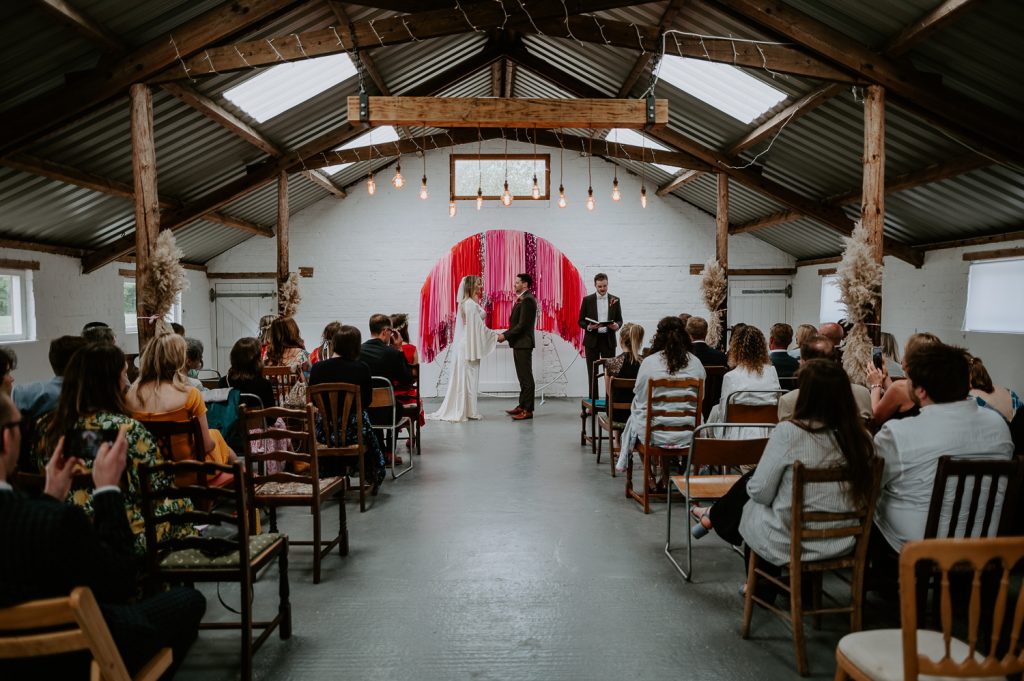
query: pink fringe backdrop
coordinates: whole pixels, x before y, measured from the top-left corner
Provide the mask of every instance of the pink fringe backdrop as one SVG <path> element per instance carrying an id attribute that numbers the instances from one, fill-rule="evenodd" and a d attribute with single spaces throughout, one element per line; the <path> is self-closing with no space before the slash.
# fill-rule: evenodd
<path id="1" fill-rule="evenodd" d="M 420 324 L 420 350 L 424 361 L 429 363 L 448 346 L 453 337 L 457 308 L 458 284 L 464 276 L 475 275 L 482 276 L 484 283 L 484 306 L 487 312 L 487 323 L 491 328 L 505 329 L 516 298 L 512 287 L 517 273 L 526 272 L 534 279 L 533 292 L 538 301 L 537 330 L 555 333 L 571 344 L 582 354 L 583 331 L 578 326 L 578 315 L 582 298 L 587 294 L 585 284 L 577 269 L 565 255 L 551 243 L 530 233 L 513 230 L 491 230 L 465 238 L 438 260 L 427 277 L 421 289 Z"/>

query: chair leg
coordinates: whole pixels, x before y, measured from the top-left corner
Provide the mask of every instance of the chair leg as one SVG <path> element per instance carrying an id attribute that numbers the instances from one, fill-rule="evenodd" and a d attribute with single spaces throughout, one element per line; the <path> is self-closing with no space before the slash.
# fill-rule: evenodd
<path id="1" fill-rule="evenodd" d="M 339 555 L 346 556 L 349 554 L 349 535 L 347 527 L 347 514 L 345 505 L 344 496 L 339 499 L 339 535 L 340 539 L 339 544 Z"/>
<path id="2" fill-rule="evenodd" d="M 816 611 L 812 619 L 812 624 L 815 630 L 820 630 L 822 618 L 819 612 L 822 607 L 822 593 L 823 573 L 818 572 L 813 574 L 812 579 L 812 609 Z"/>
<path id="3" fill-rule="evenodd" d="M 289 546 L 287 537 L 284 537 L 284 543 L 279 558 L 279 604 L 278 613 L 280 617 L 279 632 L 279 636 L 281 640 L 286 640 L 290 638 L 292 633 L 292 626 L 289 583 L 288 576 L 288 554 Z"/>
<path id="4" fill-rule="evenodd" d="M 618 455 L 621 450 L 621 433 L 619 433 L 619 437 L 616 439 L 610 439 L 610 458 L 609 460 L 611 477 L 615 478 L 617 475 L 615 467 L 617 462 Z M 618 446 L 615 445 L 617 441 Z"/>
<path id="5" fill-rule="evenodd" d="M 252 585 L 253 577 L 251 573 L 248 581 L 243 579 L 240 583 L 241 650 L 241 681 L 251 681 L 253 669 L 253 623 L 252 604 L 253 594 Z M 245 570 L 253 571 L 248 566 Z"/>
<path id="6" fill-rule="evenodd" d="M 602 446 L 602 440 L 605 438 L 600 438 L 597 443 L 596 461 L 599 465 L 600 461 L 603 447 Z"/>
<path id="7" fill-rule="evenodd" d="M 366 489 L 367 483 L 365 467 L 365 455 L 360 454 L 358 467 L 359 471 L 360 488 L 359 489 L 360 512 L 366 512 Z"/>
<path id="8" fill-rule="evenodd" d="M 750 628 L 753 610 L 753 595 L 755 591 L 757 579 L 756 568 L 757 555 L 751 551 L 749 560 L 745 594 L 743 619 L 741 631 L 741 637 L 745 639 L 749 637 Z"/>
<path id="9" fill-rule="evenodd" d="M 845 656 L 838 650 L 836 652 L 836 671 L 834 681 L 845 681 L 849 678 L 846 666 L 848 663 Z"/>
<path id="10" fill-rule="evenodd" d="M 276 506 L 269 506 L 270 532 L 274 533 L 278 532 L 277 517 L 277 510 Z"/>
<path id="11" fill-rule="evenodd" d="M 586 443 L 586 421 L 587 413 L 585 408 L 581 408 L 581 424 L 580 445 L 585 447 Z"/>
<path id="12" fill-rule="evenodd" d="M 790 572 L 790 618 L 798 672 L 802 676 L 807 676 L 809 672 L 804 635 L 802 599 L 802 575 L 799 569 Z"/>
<path id="13" fill-rule="evenodd" d="M 641 463 L 643 470 L 643 510 L 644 514 L 650 514 L 650 486 L 651 482 L 650 469 L 650 457 L 646 454 L 641 454 Z"/>
<path id="14" fill-rule="evenodd" d="M 314 512 L 313 519 L 313 538 L 314 560 L 314 569 L 313 584 L 319 584 L 321 577 L 321 546 L 322 542 L 321 535 L 321 515 L 318 503 L 311 508 Z"/>
<path id="15" fill-rule="evenodd" d="M 626 478 L 625 483 L 625 495 L 627 499 L 631 499 L 633 491 L 633 456 L 627 456 Z"/>

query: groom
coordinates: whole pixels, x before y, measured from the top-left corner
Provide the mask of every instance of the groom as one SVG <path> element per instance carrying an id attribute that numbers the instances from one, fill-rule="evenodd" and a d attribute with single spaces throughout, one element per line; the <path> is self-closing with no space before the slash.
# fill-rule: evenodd
<path id="1" fill-rule="evenodd" d="M 519 273 L 514 283 L 514 290 L 518 298 L 511 311 L 508 330 L 497 336 L 498 342 L 508 342 L 513 351 L 514 362 L 518 379 L 521 387 L 518 406 L 508 412 L 514 420 L 533 419 L 535 385 L 532 370 L 532 355 L 535 344 L 534 331 L 537 313 L 537 301 L 530 291 L 532 284 L 532 277 L 526 273 Z"/>

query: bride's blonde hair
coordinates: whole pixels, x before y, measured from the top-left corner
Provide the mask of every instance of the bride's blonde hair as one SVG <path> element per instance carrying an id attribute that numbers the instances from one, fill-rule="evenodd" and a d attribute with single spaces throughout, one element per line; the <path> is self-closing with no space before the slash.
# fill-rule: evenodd
<path id="1" fill-rule="evenodd" d="M 460 294 L 460 303 L 473 296 L 473 294 L 477 286 L 481 284 L 481 277 L 475 276 L 469 276 L 465 277 L 462 290 Z"/>

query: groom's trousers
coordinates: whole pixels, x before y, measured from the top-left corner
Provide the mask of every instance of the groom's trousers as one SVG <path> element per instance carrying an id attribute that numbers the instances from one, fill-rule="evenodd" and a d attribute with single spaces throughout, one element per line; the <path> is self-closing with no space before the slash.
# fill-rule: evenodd
<path id="1" fill-rule="evenodd" d="M 513 348 L 514 363 L 518 380 L 521 388 L 518 406 L 529 413 L 534 411 L 534 402 L 535 384 L 533 374 L 532 358 L 533 348 Z"/>

